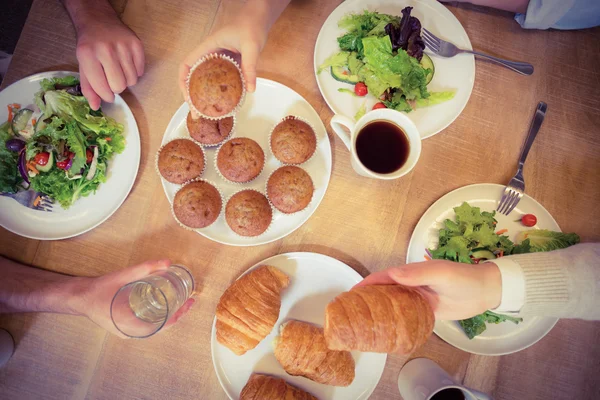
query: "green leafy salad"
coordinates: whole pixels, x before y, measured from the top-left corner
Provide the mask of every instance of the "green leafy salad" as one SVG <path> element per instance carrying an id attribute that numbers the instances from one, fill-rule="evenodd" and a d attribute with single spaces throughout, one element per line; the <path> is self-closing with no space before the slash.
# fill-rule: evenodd
<path id="1" fill-rule="evenodd" d="M 14 193 L 27 187 L 47 195 L 59 202 L 64 209 L 68 208 L 79 198 L 94 193 L 101 183 L 105 182 L 108 163 L 115 153 L 121 153 L 125 147 L 125 140 L 123 134 L 123 126 L 101 112 L 92 110 L 82 94 L 78 79 L 74 75 L 61 78 L 44 79 L 40 84 L 41 90 L 34 95 L 35 106 L 23 107 L 18 104 L 9 104 L 9 120 L 0 126 L 0 192 Z"/>
<path id="2" fill-rule="evenodd" d="M 338 25 L 348 32 L 336 39 L 341 51 L 330 56 L 318 69 L 317 74 L 329 69 L 333 78 L 342 83 L 354 85 L 354 92 L 344 86 L 337 90 L 342 93 L 348 93 L 358 96 L 365 96 L 368 92 L 382 101 L 373 108 L 390 108 L 400 111 L 409 112 L 417 108 L 441 103 L 453 99 L 455 91 L 429 92 L 427 86 L 433 78 L 435 69 L 432 60 L 423 52 L 425 45 L 421 37 L 421 25 L 419 20 L 411 14 L 412 7 L 407 7 L 402 10 L 402 17 L 365 10 L 362 14 L 349 14 L 342 18 Z"/>
<path id="3" fill-rule="evenodd" d="M 538 229 L 532 229 L 523 231 L 518 234 L 515 242 L 511 241 L 505 234 L 506 229 L 496 230 L 495 211 L 490 213 L 471 206 L 466 202 L 454 209 L 456 216 L 455 220 L 448 219 L 444 220 L 444 228 L 439 231 L 439 245 L 437 249 L 426 250 L 432 259 L 441 259 L 470 264 L 475 264 L 507 255 L 550 251 L 565 248 L 578 243 L 580 239 L 576 233 L 564 233 Z M 509 321 L 518 324 L 522 319 L 487 311 L 482 314 L 459 322 L 467 336 L 472 339 L 486 330 L 486 323 L 498 323 Z"/>

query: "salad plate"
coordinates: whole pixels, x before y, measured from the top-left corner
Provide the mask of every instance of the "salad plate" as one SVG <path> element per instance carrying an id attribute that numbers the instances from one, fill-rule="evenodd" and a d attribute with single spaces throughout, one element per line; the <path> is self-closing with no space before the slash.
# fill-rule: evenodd
<path id="1" fill-rule="evenodd" d="M 329 184 L 332 166 L 331 148 L 326 130 L 318 114 L 306 100 L 291 88 L 274 81 L 258 77 L 256 92 L 247 95 L 244 104 L 236 115 L 236 125 L 232 137 L 247 137 L 256 141 L 262 148 L 266 157 L 264 169 L 256 179 L 246 184 L 227 183 L 217 173 L 214 160 L 218 147 L 205 147 L 206 165 L 202 178 L 215 184 L 226 199 L 241 189 L 254 189 L 264 193 L 268 176 L 282 165 L 269 150 L 269 134 L 273 127 L 283 118 L 288 115 L 294 115 L 305 119 L 312 125 L 317 136 L 317 149 L 311 159 L 299 166 L 311 176 L 315 189 L 312 200 L 306 209 L 296 213 L 287 215 L 275 209 L 273 213 L 273 222 L 266 232 L 256 237 L 243 237 L 233 232 L 226 223 L 223 212 L 213 224 L 205 228 L 195 230 L 201 235 L 219 243 L 236 246 L 251 246 L 264 244 L 283 238 L 297 229 L 314 213 L 322 200 Z M 162 144 L 179 137 L 189 137 L 186 127 L 186 119 L 190 109 L 185 102 L 173 116 L 164 135 Z M 168 182 L 161 177 L 163 187 L 168 200 L 172 204 L 175 193 L 180 186 Z"/>
<path id="2" fill-rule="evenodd" d="M 338 26 L 339 21 L 349 14 L 360 14 L 366 11 L 401 16 L 405 7 L 413 7 L 411 15 L 418 18 L 421 25 L 439 37 L 449 41 L 464 49 L 471 49 L 471 43 L 463 27 L 453 14 L 443 5 L 434 0 L 348 0 L 341 3 L 329 16 L 323 25 L 316 41 L 314 53 L 314 71 L 321 94 L 333 112 L 353 118 L 363 110 L 369 111 L 381 100 L 370 93 L 363 97 L 354 96 L 350 93 L 343 93 L 338 90 L 354 91 L 354 85 L 334 79 L 328 68 L 319 72 L 319 67 L 323 65 L 328 58 L 341 51 L 337 39 L 348 31 Z M 426 50 L 425 54 L 429 56 L 434 66 L 433 78 L 427 85 L 427 90 L 431 93 L 437 92 L 442 93 L 454 91 L 454 97 L 439 104 L 422 107 L 418 106 L 415 110 L 408 112 L 407 116 L 415 123 L 423 139 L 431 136 L 441 131 L 451 124 L 461 113 L 469 99 L 473 88 L 475 76 L 475 64 L 473 55 L 464 54 L 451 58 L 442 58 Z"/>
<path id="3" fill-rule="evenodd" d="M 487 324 L 487 330 L 470 340 L 457 321 L 436 321 L 434 332 L 441 338 L 450 344 L 466 352 L 483 355 L 503 355 L 520 351 L 531 346 L 543 338 L 554 326 L 559 319 L 544 317 L 524 317 L 522 322 L 515 324 L 508 321 L 497 324 Z M 479 207 L 483 211 L 491 212 L 496 209 L 505 187 L 498 184 L 474 184 L 457 189 L 447 194 L 434 203 L 424 214 L 413 231 L 407 253 L 407 263 L 421 262 L 425 260 L 426 249 L 436 249 L 439 243 L 439 230 L 443 228 L 445 219 L 454 220 L 456 215 L 454 209 L 465 202 L 474 207 Z M 507 231 L 503 234 L 514 242 L 520 232 L 531 229 L 545 229 L 560 232 L 558 224 L 546 209 L 531 197 L 525 194 L 513 212 L 508 216 L 496 213 L 494 217 L 497 221 L 497 230 Z M 530 228 L 524 227 L 520 221 L 520 215 L 531 214 L 537 216 L 537 224 Z"/>
<path id="4" fill-rule="evenodd" d="M 372 393 L 380 380 L 387 358 L 387 354 L 351 352 L 356 364 L 355 378 L 351 385 L 346 387 L 337 387 L 320 384 L 302 377 L 288 375 L 279 364 L 273 353 L 272 342 L 278 334 L 279 326 L 287 320 L 294 319 L 323 326 L 325 318 L 325 309 L 328 303 L 341 293 L 349 290 L 363 279 L 359 274 L 347 265 L 338 260 L 318 253 L 302 252 L 293 252 L 274 256 L 264 260 L 249 268 L 244 274 L 262 265 L 274 266 L 290 277 L 290 284 L 282 293 L 281 305 L 279 318 L 272 332 L 253 349 L 239 357 L 216 340 L 216 317 L 213 323 L 211 338 L 211 348 L 213 363 L 219 382 L 230 399 L 238 399 L 241 391 L 253 372 L 276 376 L 284 379 L 290 384 L 308 392 L 320 400 L 367 400 Z"/>
<path id="5" fill-rule="evenodd" d="M 0 226 L 12 232 L 25 237 L 41 240 L 57 240 L 76 236 L 95 228 L 110 217 L 121 205 L 128 195 L 135 181 L 139 167 L 141 146 L 137 123 L 129 107 L 120 95 L 115 95 L 115 101 L 111 104 L 102 103 L 102 112 L 124 126 L 125 146 L 123 152 L 115 155 L 107 162 L 106 181 L 99 185 L 97 191 L 86 197 L 79 197 L 69 208 L 63 209 L 56 200 L 51 213 L 27 208 L 7 197 L 0 197 Z M 40 82 L 44 79 L 79 76 L 76 72 L 56 71 L 36 74 L 17 81 L 0 92 L 0 124 L 8 119 L 8 105 L 16 103 L 24 107 L 34 104 L 34 96 L 40 89 Z"/>

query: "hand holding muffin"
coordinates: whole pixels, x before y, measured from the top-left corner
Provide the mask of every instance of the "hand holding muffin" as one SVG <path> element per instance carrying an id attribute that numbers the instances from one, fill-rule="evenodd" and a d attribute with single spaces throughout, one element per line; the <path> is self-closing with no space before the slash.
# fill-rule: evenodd
<path id="1" fill-rule="evenodd" d="M 241 65 L 248 92 L 254 92 L 256 85 L 256 69 L 259 55 L 265 45 L 269 29 L 285 8 L 290 0 L 249 0 L 241 8 L 233 20 L 212 33 L 196 48 L 186 57 L 180 67 L 179 78 L 179 84 L 183 94 L 187 99 L 186 81 L 191 68 L 197 60 L 210 53 L 223 51 L 227 51 L 241 55 Z"/>

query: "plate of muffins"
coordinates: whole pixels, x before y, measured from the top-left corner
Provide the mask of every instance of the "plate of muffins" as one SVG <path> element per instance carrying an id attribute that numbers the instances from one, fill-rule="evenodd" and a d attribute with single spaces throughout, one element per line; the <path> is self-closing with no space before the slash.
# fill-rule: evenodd
<path id="1" fill-rule="evenodd" d="M 156 169 L 161 178 L 165 193 L 170 202 L 172 215 L 179 225 L 220 243 L 238 246 L 260 245 L 280 239 L 300 227 L 315 211 L 325 194 L 330 178 L 332 165 L 331 148 L 325 127 L 314 108 L 295 91 L 277 82 L 258 77 L 255 93 L 246 93 L 244 81 L 239 67 L 234 60 L 224 55 L 212 54 L 201 59 L 192 67 L 187 81 L 188 99 L 172 117 L 156 155 Z"/>

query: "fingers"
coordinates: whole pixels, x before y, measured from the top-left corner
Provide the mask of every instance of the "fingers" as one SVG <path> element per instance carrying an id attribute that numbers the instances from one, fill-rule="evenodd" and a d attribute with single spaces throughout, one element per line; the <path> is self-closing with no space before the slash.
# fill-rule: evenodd
<path id="1" fill-rule="evenodd" d="M 174 324 L 189 311 L 194 304 L 196 300 L 194 298 L 190 298 L 181 306 L 166 323 L 164 327 L 164 328 L 168 328 Z"/>
<path id="2" fill-rule="evenodd" d="M 246 81 L 247 89 L 250 93 L 254 92 L 256 87 L 257 65 L 260 52 L 258 47 L 255 42 L 251 42 L 244 41 L 241 46 L 242 62 L 242 70 L 244 77 Z"/>
<path id="3" fill-rule="evenodd" d="M 131 49 L 133 61 L 135 66 L 138 78 L 144 74 L 145 70 L 145 55 L 142 43 L 138 40 L 131 45 Z"/>
<path id="4" fill-rule="evenodd" d="M 120 64 L 128 87 L 132 86 L 136 84 L 138 79 L 138 76 L 132 53 L 127 47 L 119 45 L 117 48 L 117 52 Z"/>
<path id="5" fill-rule="evenodd" d="M 388 275 L 397 283 L 409 286 L 424 286 L 433 285 L 439 282 L 439 280 L 444 278 L 445 274 L 442 268 L 444 265 L 437 262 L 420 262 L 397 267 L 388 268 Z"/>
<path id="6" fill-rule="evenodd" d="M 148 261 L 144 263 L 126 268 L 120 271 L 113 273 L 116 274 L 123 285 L 144 278 L 153 273 L 158 271 L 167 269 L 170 265 L 170 260 L 161 260 L 157 261 Z"/>
<path id="7" fill-rule="evenodd" d="M 84 48 L 81 52 L 78 48 L 78 58 L 80 65 L 80 70 L 84 73 L 91 88 L 102 100 L 109 102 L 114 102 L 114 94 L 109 85 L 101 63 L 98 60 L 93 53 L 88 54 Z"/>
<path id="8" fill-rule="evenodd" d="M 80 83 L 82 92 L 84 96 L 87 100 L 92 110 L 99 110 L 101 103 L 101 99 L 92 88 L 90 84 L 84 71 L 80 69 Z"/>
<path id="9" fill-rule="evenodd" d="M 120 93 L 126 89 L 127 83 L 119 61 L 117 51 L 110 46 L 100 46 L 98 53 L 98 58 L 106 75 L 106 79 L 113 93 Z"/>
<path id="10" fill-rule="evenodd" d="M 188 97 L 186 85 L 187 77 L 189 74 L 190 70 L 190 66 L 185 63 L 181 63 L 179 69 L 179 76 L 178 81 L 181 92 L 186 102 L 188 101 Z"/>
<path id="11" fill-rule="evenodd" d="M 353 287 L 357 287 L 369 285 L 379 285 L 392 284 L 397 283 L 388 275 L 388 270 L 383 270 L 385 271 L 381 271 L 373 273 L 368 276 L 356 285 Z"/>

